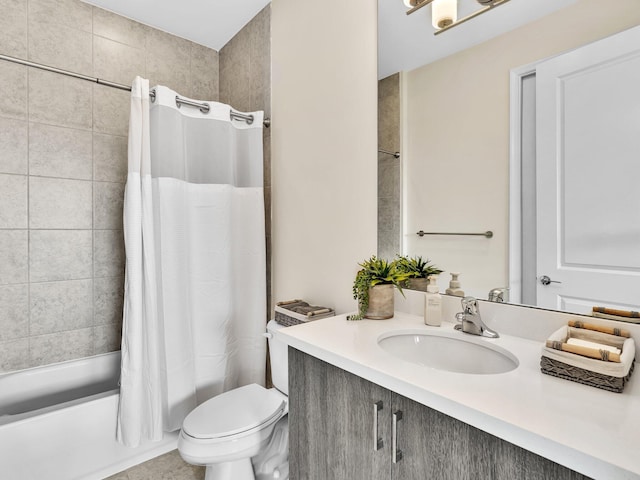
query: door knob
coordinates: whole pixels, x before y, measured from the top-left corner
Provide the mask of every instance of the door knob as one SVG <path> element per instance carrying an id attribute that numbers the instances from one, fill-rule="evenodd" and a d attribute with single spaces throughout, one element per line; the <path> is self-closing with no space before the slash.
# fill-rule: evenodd
<path id="1" fill-rule="evenodd" d="M 551 283 L 557 283 L 559 284 L 563 282 L 558 281 L 551 280 L 550 276 L 544 275 L 540 277 L 540 283 L 545 286 L 550 284 Z"/>

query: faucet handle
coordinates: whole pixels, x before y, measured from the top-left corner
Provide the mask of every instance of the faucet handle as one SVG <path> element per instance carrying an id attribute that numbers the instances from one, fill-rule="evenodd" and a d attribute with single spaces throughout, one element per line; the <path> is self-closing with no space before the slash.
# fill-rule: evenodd
<path id="1" fill-rule="evenodd" d="M 461 299 L 461 302 L 464 313 L 467 313 L 474 314 L 478 312 L 478 308 L 477 299 L 474 297 L 470 296 L 466 296 Z"/>
<path id="2" fill-rule="evenodd" d="M 498 287 L 491 290 L 488 295 L 488 300 L 492 302 L 502 303 L 508 300 L 508 291 L 511 289 L 508 287 Z"/>

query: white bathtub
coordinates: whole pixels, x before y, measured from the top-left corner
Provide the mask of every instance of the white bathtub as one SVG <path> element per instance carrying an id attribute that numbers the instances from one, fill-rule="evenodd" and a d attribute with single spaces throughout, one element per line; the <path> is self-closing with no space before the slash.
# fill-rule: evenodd
<path id="1" fill-rule="evenodd" d="M 0 477 L 13 480 L 49 480 L 102 479 L 174 449 L 177 445 L 177 433 L 166 434 L 161 442 L 149 443 L 134 449 L 119 445 L 115 439 L 120 359 L 119 351 L 89 358 L 29 369 L 0 376 Z"/>

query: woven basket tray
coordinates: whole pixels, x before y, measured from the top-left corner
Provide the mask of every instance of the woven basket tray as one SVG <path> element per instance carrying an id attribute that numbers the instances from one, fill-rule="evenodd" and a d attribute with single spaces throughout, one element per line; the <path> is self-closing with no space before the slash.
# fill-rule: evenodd
<path id="1" fill-rule="evenodd" d="M 618 393 L 621 393 L 632 374 L 634 369 L 634 364 L 632 364 L 628 374 L 624 377 L 617 377 L 605 375 L 563 363 L 559 361 L 542 356 L 540 361 L 541 371 L 546 374 L 591 386 Z"/>
<path id="2" fill-rule="evenodd" d="M 327 317 L 335 316 L 335 310 L 325 307 L 309 305 L 307 302 L 300 300 L 295 300 L 276 305 L 275 310 L 275 318 L 276 322 L 284 326 L 292 326 Z M 320 310 L 328 310 L 325 312 L 314 315 L 308 313 L 311 312 L 317 311 Z"/>
<path id="3" fill-rule="evenodd" d="M 564 326 L 552 334 L 542 348 L 542 353 L 540 363 L 542 373 L 621 394 L 633 371 L 635 358 L 635 343 L 632 338 L 598 331 L 588 328 L 571 327 L 571 321 L 569 326 Z M 550 346 L 549 342 L 555 343 L 566 342 L 571 338 L 576 338 L 614 347 L 620 349 L 619 362 L 607 361 L 603 358 L 592 358 L 571 352 L 559 350 Z"/>

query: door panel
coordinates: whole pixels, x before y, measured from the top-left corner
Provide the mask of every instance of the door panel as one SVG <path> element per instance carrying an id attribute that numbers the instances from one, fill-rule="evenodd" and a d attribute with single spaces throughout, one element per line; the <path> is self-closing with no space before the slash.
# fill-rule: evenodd
<path id="1" fill-rule="evenodd" d="M 537 68 L 537 212 L 538 278 L 545 274 L 556 282 L 545 286 L 538 282 L 537 294 L 538 306 L 550 308 L 564 308 L 581 313 L 589 313 L 594 305 L 634 307 L 638 305 L 637 293 L 640 289 L 640 196 L 635 192 L 640 173 L 640 28 L 635 28 L 541 63 Z"/>
<path id="2" fill-rule="evenodd" d="M 390 427 L 391 392 L 379 386 L 289 347 L 289 372 L 290 478 L 303 480 L 389 480 L 391 476 Z M 378 437 L 384 441 L 379 450 L 374 450 L 373 440 L 374 422 L 374 404 L 382 400 L 382 409 L 378 414 Z"/>
<path id="3" fill-rule="evenodd" d="M 432 409 L 423 406 L 405 397 L 393 394 L 393 411 L 401 410 L 403 417 L 398 426 L 398 447 L 402 452 L 402 459 L 394 465 L 392 479 L 397 480 L 460 480 L 490 477 L 475 476 L 478 472 L 471 472 L 471 462 L 469 458 L 469 426 Z"/>

